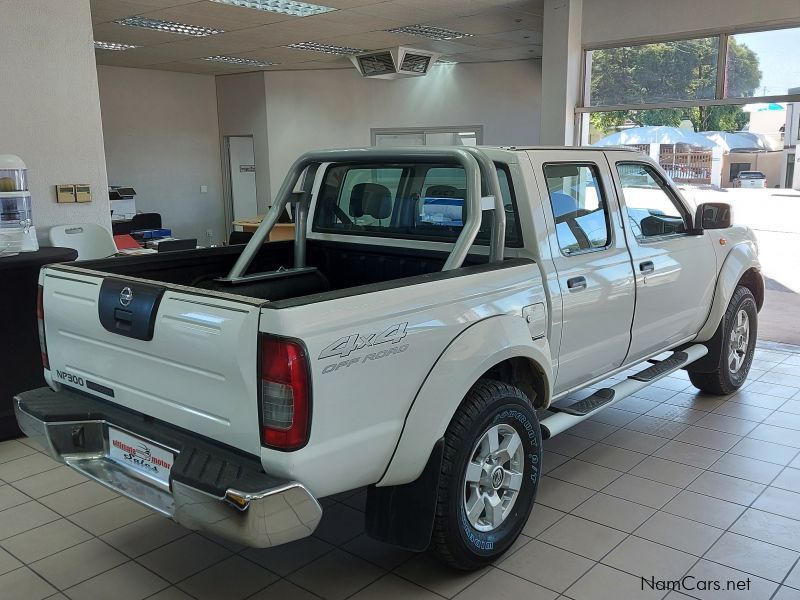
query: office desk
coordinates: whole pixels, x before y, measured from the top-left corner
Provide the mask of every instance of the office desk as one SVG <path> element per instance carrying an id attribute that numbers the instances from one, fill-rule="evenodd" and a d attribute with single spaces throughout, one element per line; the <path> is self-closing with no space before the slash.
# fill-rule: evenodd
<path id="1" fill-rule="evenodd" d="M 0 314 L 5 315 L 0 321 L 0 378 L 0 440 L 21 436 L 14 416 L 12 403 L 14 394 L 46 385 L 43 378 L 36 311 L 39 269 L 47 264 L 71 261 L 77 259 L 77 251 L 67 248 L 45 247 L 35 252 L 22 253 L 16 256 L 0 258 L 0 275 L 3 291 L 0 295 Z"/>
<path id="2" fill-rule="evenodd" d="M 294 239 L 295 227 L 294 223 L 277 223 L 270 233 L 269 241 L 276 241 Z M 254 232 L 258 227 L 263 219 L 263 214 L 258 216 L 249 218 L 236 220 L 232 222 L 235 231 Z"/>

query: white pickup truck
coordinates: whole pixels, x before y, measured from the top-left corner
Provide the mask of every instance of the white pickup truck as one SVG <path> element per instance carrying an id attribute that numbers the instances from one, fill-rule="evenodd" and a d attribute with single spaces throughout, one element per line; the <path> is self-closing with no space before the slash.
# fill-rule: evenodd
<path id="1" fill-rule="evenodd" d="M 374 538 L 416 550 L 431 548 L 442 560 L 465 570 L 480 567 L 506 551 L 520 533 L 534 504 L 542 462 L 542 442 L 678 369 L 687 369 L 694 386 L 714 394 L 729 394 L 742 385 L 751 365 L 764 289 L 754 236 L 746 227 L 731 225 L 730 207 L 722 203 L 690 207 L 656 164 L 642 155 L 624 149 L 512 148 L 359 149 L 310 153 L 297 160 L 258 231 L 247 245 L 46 266 L 40 274 L 40 334 L 47 387 L 19 394 L 15 403 L 20 427 L 58 460 L 192 529 L 208 531 L 253 547 L 275 546 L 312 534 L 322 516 L 319 498 L 367 486 L 366 529 Z M 297 223 L 295 240 L 264 243 L 270 230 L 290 203 Z M 594 384 L 642 362 L 641 370 L 612 387 L 597 389 Z M 587 387 L 581 401 L 567 399 Z"/>

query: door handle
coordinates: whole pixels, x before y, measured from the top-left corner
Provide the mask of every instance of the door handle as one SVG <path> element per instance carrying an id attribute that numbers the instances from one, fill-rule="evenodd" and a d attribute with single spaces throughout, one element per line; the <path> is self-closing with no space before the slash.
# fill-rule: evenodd
<path id="1" fill-rule="evenodd" d="M 647 273 L 652 272 L 656 269 L 655 268 L 653 261 L 644 261 L 639 264 L 640 271 L 643 273 Z"/>
<path id="2" fill-rule="evenodd" d="M 575 291 L 587 288 L 587 280 L 582 276 L 571 278 L 567 280 L 567 285 L 568 289 Z"/>

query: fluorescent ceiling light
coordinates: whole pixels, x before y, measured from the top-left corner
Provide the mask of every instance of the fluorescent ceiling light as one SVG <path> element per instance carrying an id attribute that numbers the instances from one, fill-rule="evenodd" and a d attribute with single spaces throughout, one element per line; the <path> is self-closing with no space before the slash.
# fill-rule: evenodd
<path id="1" fill-rule="evenodd" d="M 416 25 L 404 26 L 385 30 L 386 32 L 416 35 L 436 40 L 449 40 L 467 37 L 473 37 L 473 34 L 466 33 L 432 26 L 418 24 Z"/>
<path id="2" fill-rule="evenodd" d="M 139 16 L 135 16 L 114 21 L 115 23 L 126 26 L 136 27 L 166 32 L 197 37 L 202 37 L 221 33 L 225 30 L 191 25 Z"/>
<path id="3" fill-rule="evenodd" d="M 259 67 L 270 67 L 279 63 L 275 63 L 233 56 L 216 55 L 214 56 L 204 57 L 203 60 L 212 61 L 242 66 Z"/>
<path id="4" fill-rule="evenodd" d="M 316 52 L 335 55 L 348 56 L 363 53 L 365 50 L 349 47 L 332 45 L 315 42 L 297 42 L 283 47 L 289 48 Z"/>
<path id="5" fill-rule="evenodd" d="M 140 47 L 135 45 L 111 42 L 94 41 L 94 45 L 95 49 L 98 49 L 114 51 L 124 51 Z"/>
<path id="6" fill-rule="evenodd" d="M 213 2 L 283 14 L 303 17 L 335 11 L 335 8 L 319 5 L 289 0 L 211 0 Z"/>
<path id="7" fill-rule="evenodd" d="M 440 59 L 434 64 L 441 65 L 452 65 L 459 64 L 455 61 L 447 59 Z"/>

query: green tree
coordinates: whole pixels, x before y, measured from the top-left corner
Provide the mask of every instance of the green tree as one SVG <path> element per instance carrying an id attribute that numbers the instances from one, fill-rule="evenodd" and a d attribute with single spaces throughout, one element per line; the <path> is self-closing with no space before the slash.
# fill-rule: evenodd
<path id="1" fill-rule="evenodd" d="M 714 99 L 716 85 L 718 46 L 717 37 L 597 50 L 592 53 L 591 105 L 639 104 L 687 100 Z M 715 106 L 686 109 L 657 109 L 592 113 L 591 124 L 603 132 L 609 132 L 623 124 L 678 126 L 683 119 L 690 119 L 696 131 L 709 130 L 739 130 L 749 119 L 739 106 Z M 745 45 L 730 37 L 728 45 L 728 69 L 726 85 L 726 97 L 751 97 L 760 84 L 762 76 L 757 55 Z"/>

